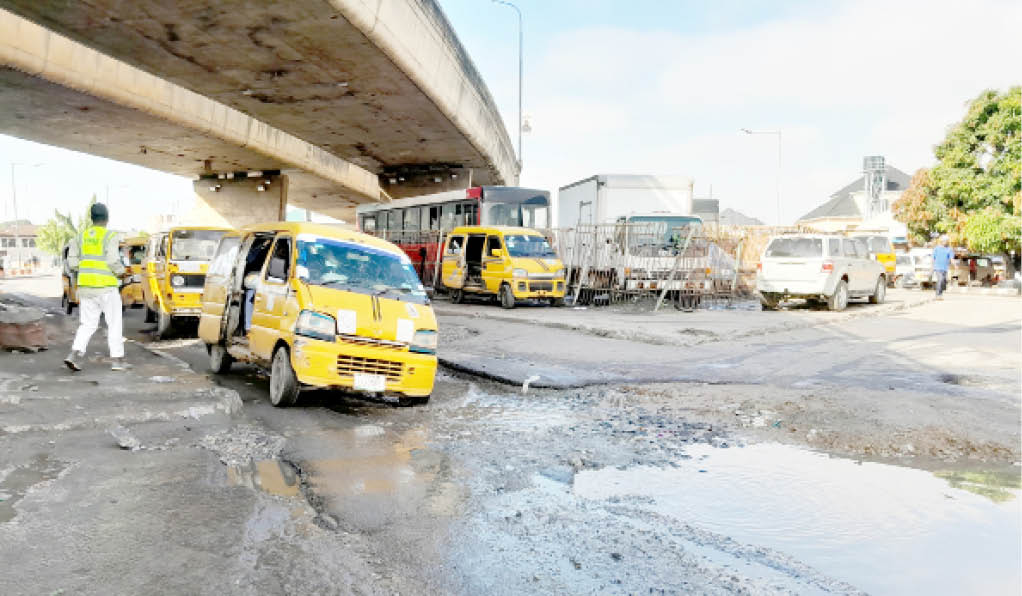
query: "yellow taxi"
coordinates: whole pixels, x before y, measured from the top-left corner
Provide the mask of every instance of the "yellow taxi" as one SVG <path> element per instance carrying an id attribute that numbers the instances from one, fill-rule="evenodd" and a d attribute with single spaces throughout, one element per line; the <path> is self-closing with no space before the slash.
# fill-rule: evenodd
<path id="1" fill-rule="evenodd" d="M 887 274 L 885 279 L 889 280 L 889 285 L 893 285 L 893 280 L 896 279 L 896 262 L 897 258 L 890 240 L 887 236 L 876 234 L 868 235 L 853 235 L 852 237 L 856 239 L 861 239 L 867 246 L 870 258 L 884 266 Z"/>
<path id="2" fill-rule="evenodd" d="M 122 305 L 129 308 L 144 306 L 145 302 L 143 297 L 142 280 L 143 264 L 149 238 L 142 236 L 124 239 L 120 244 L 121 257 L 126 269 L 126 279 L 120 290 Z"/>
<path id="3" fill-rule="evenodd" d="M 453 302 L 461 304 L 466 294 L 497 297 L 504 308 L 513 308 L 517 301 L 531 299 L 547 300 L 554 306 L 563 305 L 565 293 L 565 272 L 562 262 L 545 237 L 538 231 L 527 228 L 496 226 L 465 226 L 456 228 L 449 233 L 444 248 L 441 267 L 441 281 L 450 293 Z"/>
<path id="4" fill-rule="evenodd" d="M 164 336 L 176 320 L 186 318 L 197 318 L 201 311 L 201 296 L 208 267 L 220 240 L 229 230 L 224 228 L 188 226 L 172 228 L 166 232 L 155 234 L 150 237 L 144 262 L 141 283 L 146 312 L 146 322 L 157 322 L 157 335 Z"/>
<path id="5" fill-rule="evenodd" d="M 437 322 L 428 297 L 407 255 L 398 246 L 374 237 L 337 227 L 303 222 L 275 222 L 247 227 L 223 236 L 207 274 L 198 333 L 207 346 L 212 371 L 226 374 L 234 361 L 254 363 L 270 369 L 270 402 L 276 406 L 294 405 L 302 386 L 352 391 L 404 405 L 427 402 L 433 390 L 436 368 Z"/>

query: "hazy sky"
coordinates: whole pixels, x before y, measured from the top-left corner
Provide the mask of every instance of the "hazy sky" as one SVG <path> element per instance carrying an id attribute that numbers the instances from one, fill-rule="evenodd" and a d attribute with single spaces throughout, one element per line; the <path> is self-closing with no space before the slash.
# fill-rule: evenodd
<path id="1" fill-rule="evenodd" d="M 743 135 L 740 128 L 783 130 L 782 217 L 787 223 L 802 215 L 859 174 L 862 155 L 883 154 L 891 164 L 909 173 L 932 162 L 932 146 L 941 140 L 946 127 L 962 117 L 965 103 L 986 88 L 1002 88 L 1022 82 L 1022 48 L 1017 35 L 1022 28 L 1022 3 L 1000 0 L 847 2 L 608 0 L 518 0 L 525 28 L 525 111 L 533 131 L 525 135 L 523 185 L 552 189 L 597 173 L 681 174 L 694 177 L 699 197 L 712 192 L 723 204 L 770 222 L 775 222 L 776 138 Z M 127 228 L 176 203 L 187 210 L 193 198 L 188 179 L 0 136 L 0 219 L 11 219 L 10 161 L 43 166 L 17 169 L 18 214 L 41 224 L 55 208 L 76 208 L 94 192 L 103 199 L 109 189 L 113 226 Z M 514 10 L 485 0 L 438 0 L 486 81 L 516 139 L 517 32 Z"/>

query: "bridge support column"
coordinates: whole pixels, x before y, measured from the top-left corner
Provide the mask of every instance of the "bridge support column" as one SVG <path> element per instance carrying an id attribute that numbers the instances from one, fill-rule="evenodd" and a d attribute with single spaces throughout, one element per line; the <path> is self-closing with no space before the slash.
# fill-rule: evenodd
<path id="1" fill-rule="evenodd" d="M 193 185 L 196 195 L 196 204 L 186 223 L 193 225 L 225 226 L 235 228 L 239 228 L 246 225 L 276 221 L 283 221 L 286 217 L 289 181 L 287 175 L 274 174 L 255 177 L 236 176 L 232 178 L 219 178 L 205 177 L 195 181 Z"/>

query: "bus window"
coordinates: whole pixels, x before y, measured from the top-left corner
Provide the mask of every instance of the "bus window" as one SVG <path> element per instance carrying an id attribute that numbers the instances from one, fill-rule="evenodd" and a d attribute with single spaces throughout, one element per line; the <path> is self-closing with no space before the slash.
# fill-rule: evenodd
<path id="1" fill-rule="evenodd" d="M 376 215 L 364 215 L 362 219 L 361 228 L 363 233 L 370 234 L 374 234 L 376 231 Z"/>
<path id="2" fill-rule="evenodd" d="M 456 211 L 457 205 L 453 203 L 442 204 L 442 218 L 441 229 L 446 230 L 450 230 L 457 226 L 456 215 Z"/>
<path id="3" fill-rule="evenodd" d="M 432 206 L 427 209 L 423 207 L 423 220 L 424 224 L 423 229 L 427 229 L 432 231 L 436 231 L 440 229 L 440 221 L 441 207 L 439 206 Z"/>
<path id="4" fill-rule="evenodd" d="M 478 212 L 478 204 L 474 202 L 463 203 L 463 209 L 464 225 L 476 225 L 479 223 Z"/>
<path id="5" fill-rule="evenodd" d="M 420 211 L 420 207 L 413 207 L 405 209 L 404 208 L 402 228 L 404 232 L 413 232 L 419 230 Z"/>

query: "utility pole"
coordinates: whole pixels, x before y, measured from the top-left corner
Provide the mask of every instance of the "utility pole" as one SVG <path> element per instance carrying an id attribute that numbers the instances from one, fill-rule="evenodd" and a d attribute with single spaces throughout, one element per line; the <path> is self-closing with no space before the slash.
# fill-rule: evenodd
<path id="1" fill-rule="evenodd" d="M 23 267 L 22 250 L 20 235 L 20 227 L 18 219 L 16 193 L 15 166 L 37 167 L 43 164 L 39 163 L 28 165 L 19 163 L 11 162 L 12 205 L 13 209 L 14 225 L 14 239 L 19 269 Z"/>
<path id="2" fill-rule="evenodd" d="M 776 135 L 777 139 L 777 161 L 776 184 L 776 200 L 777 222 L 778 227 L 782 225 L 781 212 L 781 179 L 782 157 L 782 132 L 780 129 L 776 130 L 754 131 L 742 127 L 741 131 L 746 134 L 752 135 L 757 134 Z"/>
<path id="3" fill-rule="evenodd" d="M 522 144 L 523 124 L 522 99 L 523 91 L 523 40 L 522 17 L 520 9 L 514 4 L 505 0 L 491 0 L 495 3 L 505 5 L 512 8 L 516 11 L 518 19 L 518 115 L 518 169 L 520 174 L 522 168 L 523 158 Z"/>

